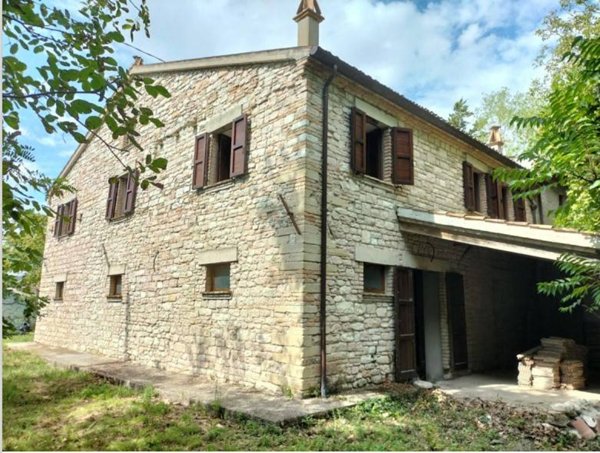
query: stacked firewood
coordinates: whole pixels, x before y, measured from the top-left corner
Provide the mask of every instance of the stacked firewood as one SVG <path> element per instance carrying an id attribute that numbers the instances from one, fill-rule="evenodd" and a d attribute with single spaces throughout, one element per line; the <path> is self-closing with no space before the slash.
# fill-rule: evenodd
<path id="1" fill-rule="evenodd" d="M 585 362 L 586 348 L 576 344 L 574 340 L 557 337 L 541 338 L 541 345 L 526 352 L 516 355 L 519 361 L 518 368 L 518 384 L 544 390 L 559 388 L 572 389 L 581 389 L 585 387 Z"/>
<path id="2" fill-rule="evenodd" d="M 560 363 L 561 379 L 561 388 L 571 390 L 577 390 L 585 388 L 585 375 L 583 362 L 579 360 L 565 360 Z"/>

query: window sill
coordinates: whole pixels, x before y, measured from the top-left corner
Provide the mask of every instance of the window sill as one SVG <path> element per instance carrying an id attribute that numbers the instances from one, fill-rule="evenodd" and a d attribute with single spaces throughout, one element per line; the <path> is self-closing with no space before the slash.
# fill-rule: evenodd
<path id="1" fill-rule="evenodd" d="M 227 189 L 235 184 L 235 179 L 232 178 L 215 183 L 199 188 L 193 189 L 198 193 L 211 193 L 216 192 Z"/>
<path id="2" fill-rule="evenodd" d="M 123 300 L 122 296 L 114 296 L 108 295 L 107 297 L 107 301 L 113 303 L 121 303 Z"/>
<path id="3" fill-rule="evenodd" d="M 383 187 L 393 189 L 400 187 L 404 187 L 404 184 L 394 184 L 385 180 L 379 179 L 365 174 L 361 175 L 356 175 L 358 174 L 353 173 L 354 177 L 365 182 L 374 187 Z"/>
<path id="4" fill-rule="evenodd" d="M 134 213 L 132 211 L 132 213 L 118 217 L 106 220 L 110 223 L 116 224 L 125 222 L 126 221 L 132 218 Z"/>
<path id="5" fill-rule="evenodd" d="M 391 302 L 393 301 L 393 297 L 394 296 L 383 293 L 365 292 L 363 294 L 363 301 L 366 302 Z"/>
<path id="6" fill-rule="evenodd" d="M 65 301 L 61 298 L 55 298 L 54 297 L 53 302 L 62 302 Z"/>
<path id="7" fill-rule="evenodd" d="M 220 299 L 218 300 L 231 299 L 233 294 L 229 291 L 207 291 L 202 293 L 202 297 L 205 299 Z"/>

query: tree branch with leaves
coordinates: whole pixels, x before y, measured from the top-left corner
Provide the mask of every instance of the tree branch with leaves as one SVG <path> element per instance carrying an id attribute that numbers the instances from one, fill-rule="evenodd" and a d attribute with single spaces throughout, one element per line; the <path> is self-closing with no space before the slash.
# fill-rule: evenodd
<path id="1" fill-rule="evenodd" d="M 150 107 L 142 104 L 142 94 L 149 94 L 152 98 L 169 97 L 169 92 L 151 78 L 133 76 L 128 69 L 120 65 L 115 56 L 116 49 L 123 45 L 142 51 L 131 44 L 139 31 L 149 36 L 150 17 L 146 0 L 82 0 L 78 10 L 57 6 L 51 7 L 33 0 L 3 0 L 3 34 L 8 53 L 2 61 L 3 101 L 3 229 L 5 241 L 33 234 L 39 212 L 48 216 L 56 215 L 48 206 L 36 200 L 35 192 L 43 192 L 50 198 L 74 189 L 61 180 L 52 180 L 32 170 L 33 150 L 22 143 L 22 117 L 25 112 L 32 113 L 48 134 L 62 133 L 83 144 L 95 138 L 132 174 L 146 175 L 137 181 L 144 190 L 151 185 L 161 188 L 156 176 L 167 167 L 166 159 L 147 153 L 143 161 L 137 161 L 133 167 L 124 165 L 121 155 L 125 151 L 120 144 L 124 141 L 143 152 L 138 129 L 142 126 L 151 125 L 161 128 L 163 124 Z M 17 291 L 18 281 L 12 277 L 28 271 L 23 260 L 17 259 L 15 254 L 9 254 L 4 261 L 5 266 L 3 291 Z M 98 132 L 104 126 L 110 133 L 110 139 L 102 138 Z M 40 308 L 32 302 L 30 307 L 34 313 Z"/>

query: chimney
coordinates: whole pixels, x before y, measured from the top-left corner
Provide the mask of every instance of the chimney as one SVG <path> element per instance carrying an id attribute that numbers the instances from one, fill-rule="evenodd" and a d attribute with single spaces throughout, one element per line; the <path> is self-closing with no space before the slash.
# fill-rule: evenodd
<path id="1" fill-rule="evenodd" d="M 488 146 L 489 146 L 499 152 L 502 153 L 504 143 L 501 136 L 500 130 L 500 126 L 492 126 L 490 130 L 490 135 L 488 141 Z"/>
<path id="2" fill-rule="evenodd" d="M 319 46 L 319 23 L 324 20 L 319 6 L 317 0 L 301 0 L 297 13 L 294 19 L 298 24 L 298 46 Z"/>

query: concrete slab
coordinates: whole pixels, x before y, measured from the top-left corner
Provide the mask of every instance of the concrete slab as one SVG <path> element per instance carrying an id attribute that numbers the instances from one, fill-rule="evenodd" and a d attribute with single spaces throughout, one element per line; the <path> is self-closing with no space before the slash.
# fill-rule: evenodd
<path id="1" fill-rule="evenodd" d="M 363 391 L 333 396 L 327 399 L 318 398 L 300 399 L 291 399 L 283 396 L 269 395 L 250 388 L 229 384 L 220 384 L 195 376 L 149 368 L 129 362 L 120 361 L 99 355 L 78 352 L 62 348 L 57 348 L 32 342 L 28 343 L 7 343 L 9 349 L 31 352 L 57 367 L 86 371 L 108 379 L 116 383 L 138 388 L 152 386 L 165 401 L 182 404 L 199 403 L 205 405 L 217 405 L 225 411 L 282 425 L 293 423 L 307 416 L 323 416 L 335 410 L 351 407 L 370 399 L 383 397 L 385 393 L 373 391 Z"/>
<path id="2" fill-rule="evenodd" d="M 523 386 L 516 385 L 516 376 L 513 380 L 510 376 L 503 376 L 473 374 L 449 380 L 440 381 L 435 384 L 445 393 L 459 399 L 468 399 L 479 398 L 483 400 L 494 401 L 500 400 L 514 407 L 523 407 L 545 411 L 552 411 L 551 406 L 556 403 L 562 403 L 576 401 L 588 401 L 594 403 L 600 403 L 600 389 L 591 388 L 587 391 L 565 390 L 539 390 Z"/>

